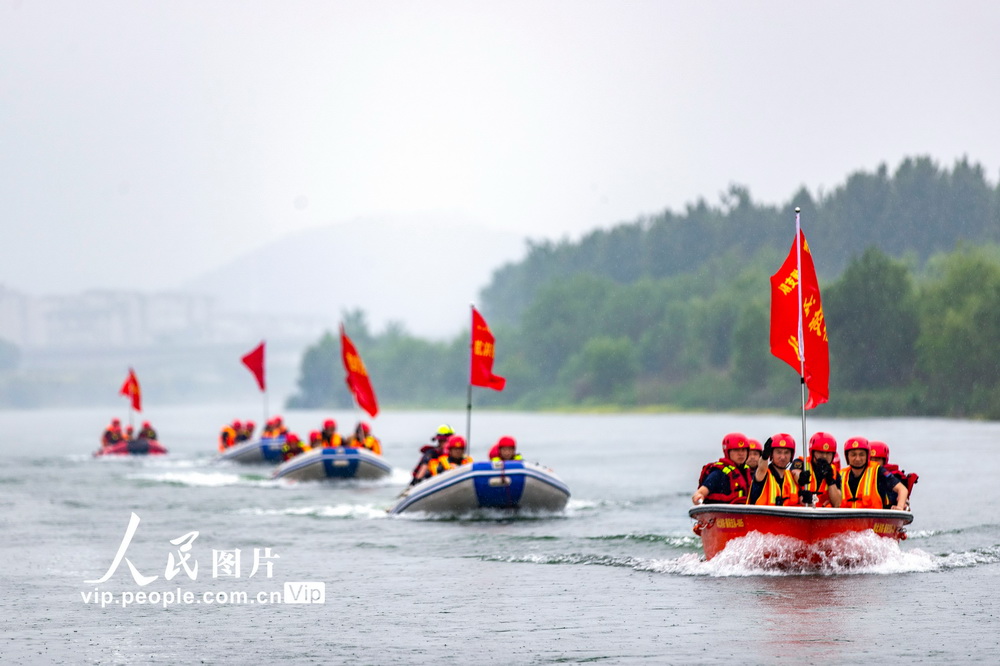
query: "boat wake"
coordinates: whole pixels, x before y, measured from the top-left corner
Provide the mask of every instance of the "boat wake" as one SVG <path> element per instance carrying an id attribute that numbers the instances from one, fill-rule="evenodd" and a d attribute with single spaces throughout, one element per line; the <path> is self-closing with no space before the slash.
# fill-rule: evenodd
<path id="1" fill-rule="evenodd" d="M 217 487 L 241 485 L 247 486 L 279 487 L 277 482 L 261 477 L 220 472 L 204 472 L 192 471 L 190 472 L 182 472 L 146 473 L 129 475 L 127 478 L 149 483 L 158 483 L 188 487 Z"/>
<path id="2" fill-rule="evenodd" d="M 1000 545 L 960 552 L 935 555 L 919 549 L 903 550 L 895 540 L 883 538 L 871 533 L 845 534 L 815 545 L 803 559 L 803 548 L 810 548 L 801 541 L 785 536 L 752 533 L 744 537 L 732 540 L 716 557 L 706 561 L 701 554 L 690 553 L 666 559 L 579 553 L 481 556 L 486 561 L 533 564 L 610 566 L 630 568 L 637 571 L 686 576 L 731 577 L 815 575 L 884 575 L 935 572 L 1000 563 Z M 605 539 L 619 539 L 623 537 L 591 537 Z"/>
<path id="3" fill-rule="evenodd" d="M 355 519 L 382 519 L 388 517 L 384 507 L 366 504 L 336 504 L 338 505 L 291 507 L 280 509 L 247 508 L 238 510 L 238 514 L 261 516 L 292 516 L 322 518 Z"/>

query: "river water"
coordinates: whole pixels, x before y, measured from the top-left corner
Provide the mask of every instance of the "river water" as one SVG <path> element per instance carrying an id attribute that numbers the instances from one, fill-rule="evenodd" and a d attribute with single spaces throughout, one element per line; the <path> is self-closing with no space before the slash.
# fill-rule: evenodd
<path id="1" fill-rule="evenodd" d="M 481 412 L 473 414 L 471 454 L 479 459 L 503 433 L 515 436 L 526 459 L 550 466 L 574 493 L 566 512 L 549 516 L 386 517 L 386 510 L 407 482 L 419 448 L 443 420 L 465 431 L 465 412 L 386 412 L 373 422 L 388 461 L 398 470 L 387 482 L 347 485 L 271 482 L 268 468 L 213 465 L 216 432 L 226 420 L 259 416 L 227 405 L 161 409 L 150 414 L 170 455 L 110 461 L 89 456 L 111 413 L 101 410 L 0 411 L 2 571 L 0 662 L 9 663 L 516 663 L 852 663 L 901 659 L 931 663 L 1000 662 L 1000 553 L 999 424 L 929 419 L 810 420 L 810 431 L 829 430 L 841 441 L 855 434 L 889 442 L 893 462 L 920 475 L 907 542 L 858 538 L 861 566 L 815 572 L 774 571 L 745 552 L 727 552 L 706 563 L 687 512 L 701 465 L 718 457 L 722 434 L 737 429 L 762 440 L 777 431 L 800 432 L 795 417 L 732 415 L 569 415 Z M 284 418 L 301 435 L 330 417 L 353 426 L 352 413 L 297 411 Z M 101 584 L 123 543 L 133 512 L 139 521 L 118 566 Z M 288 595 L 316 599 L 322 586 L 324 604 L 277 603 Z"/>

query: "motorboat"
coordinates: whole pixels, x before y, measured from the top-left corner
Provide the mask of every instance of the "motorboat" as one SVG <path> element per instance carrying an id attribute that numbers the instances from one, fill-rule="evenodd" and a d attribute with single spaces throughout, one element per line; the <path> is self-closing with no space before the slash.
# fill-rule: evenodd
<path id="1" fill-rule="evenodd" d="M 291 479 L 301 481 L 354 479 L 359 480 L 376 480 L 389 476 L 392 472 L 392 467 L 380 456 L 365 448 L 340 447 L 315 448 L 295 456 L 279 465 L 272 473 L 272 478 Z"/>
<path id="2" fill-rule="evenodd" d="M 142 438 L 137 439 L 125 440 L 110 446 L 106 446 L 93 453 L 94 457 L 113 456 L 140 455 L 163 455 L 168 453 L 167 449 L 156 440 Z"/>
<path id="3" fill-rule="evenodd" d="M 215 462 L 227 461 L 245 464 L 256 464 L 277 463 L 283 461 L 283 453 L 282 448 L 285 443 L 285 436 L 273 438 L 264 438 L 257 440 L 245 440 L 225 449 L 215 458 Z"/>
<path id="4" fill-rule="evenodd" d="M 795 556 L 799 558 L 809 558 L 821 552 L 830 540 L 846 533 L 872 532 L 881 537 L 898 540 L 906 539 L 905 526 L 912 522 L 914 516 L 910 511 L 796 506 L 774 506 L 727 504 L 703 504 L 689 508 L 689 514 L 696 522 L 692 529 L 701 539 L 706 559 L 711 559 L 724 550 L 730 542 L 753 533 L 791 537 L 802 543 Z"/>
<path id="5" fill-rule="evenodd" d="M 482 509 L 500 509 L 536 512 L 558 512 L 564 509 L 570 496 L 569 488 L 551 469 L 535 463 L 520 461 L 490 461 L 467 464 L 443 472 L 408 488 L 389 510 L 390 515 L 408 512 L 442 513 L 459 515 Z"/>

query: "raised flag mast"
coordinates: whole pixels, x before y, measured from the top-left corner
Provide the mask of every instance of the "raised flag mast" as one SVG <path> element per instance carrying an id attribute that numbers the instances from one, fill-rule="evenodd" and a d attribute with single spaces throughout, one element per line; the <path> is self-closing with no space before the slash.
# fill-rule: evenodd
<path id="1" fill-rule="evenodd" d="M 806 411 L 828 401 L 829 394 L 829 359 L 827 334 L 818 281 L 811 252 L 801 227 L 801 208 L 795 207 L 796 231 L 794 245 L 780 268 L 771 278 L 771 320 L 770 345 L 772 354 L 790 365 L 800 376 L 802 408 L 802 437 L 803 457 L 807 457 Z M 807 348 L 806 337 L 814 335 Z M 806 400 L 806 388 L 810 393 Z"/>
<path id="2" fill-rule="evenodd" d="M 466 441 L 467 451 L 471 451 L 471 431 L 472 389 L 473 385 L 489 388 L 501 392 L 505 386 L 506 379 L 492 373 L 492 368 L 494 360 L 495 339 L 484 318 L 476 309 L 474 304 L 470 304 L 472 318 L 470 337 L 470 378 L 468 388 Z"/>
<path id="3" fill-rule="evenodd" d="M 797 330 L 798 354 L 800 363 L 801 419 L 802 434 L 801 443 L 803 461 L 808 460 L 806 413 L 805 349 L 803 307 L 804 303 L 802 283 L 802 262 L 801 253 L 802 245 L 801 240 L 800 207 L 795 207 L 796 241 L 796 268 L 799 278 L 797 287 L 798 299 L 798 317 Z"/>

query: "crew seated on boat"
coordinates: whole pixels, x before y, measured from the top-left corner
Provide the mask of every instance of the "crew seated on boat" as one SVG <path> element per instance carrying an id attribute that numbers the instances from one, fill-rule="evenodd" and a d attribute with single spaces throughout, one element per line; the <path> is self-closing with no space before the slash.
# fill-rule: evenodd
<path id="1" fill-rule="evenodd" d="M 862 437 L 852 437 L 845 442 L 844 449 L 848 467 L 840 471 L 843 496 L 842 507 L 869 509 L 887 509 L 902 510 L 906 509 L 909 492 L 905 484 L 886 474 L 881 465 L 870 459 L 871 455 L 871 446 L 868 440 Z M 896 501 L 890 505 L 889 495 L 890 491 L 896 493 Z"/>
<path id="2" fill-rule="evenodd" d="M 243 422 L 239 420 L 235 420 L 232 425 L 232 427 L 235 433 L 235 442 L 238 443 L 245 441 L 249 439 L 245 434 L 245 427 Z"/>
<path id="3" fill-rule="evenodd" d="M 429 463 L 444 454 L 444 448 L 447 442 L 455 433 L 452 427 L 447 424 L 442 424 L 438 428 L 435 434 L 430 437 L 432 444 L 426 445 L 420 448 L 421 457 L 411 474 L 411 486 L 416 484 L 432 475 L 429 469 Z"/>
<path id="4" fill-rule="evenodd" d="M 524 459 L 520 454 L 516 452 L 516 440 L 512 437 L 503 435 L 491 449 L 489 453 L 490 460 L 494 462 L 501 461 L 520 461 Z"/>
<path id="5" fill-rule="evenodd" d="M 222 451 L 236 444 L 236 431 L 233 424 L 223 426 L 221 430 L 219 438 L 219 451 Z"/>
<path id="6" fill-rule="evenodd" d="M 287 433 L 285 442 L 282 446 L 282 452 L 283 460 L 288 460 L 300 454 L 311 450 L 310 446 L 304 442 L 300 441 L 299 437 L 294 433 Z"/>
<path id="7" fill-rule="evenodd" d="M 748 485 L 760 459 L 763 451 L 763 446 L 758 440 L 751 438 L 747 438 L 748 450 L 748 455 L 746 463 Z"/>
<path id="8" fill-rule="evenodd" d="M 382 451 L 380 441 L 371 434 L 371 428 L 369 424 L 365 422 L 360 422 L 357 426 L 354 433 L 346 445 L 353 448 L 366 448 L 376 455 L 381 455 Z"/>
<path id="9" fill-rule="evenodd" d="M 798 485 L 791 470 L 787 469 L 794 453 L 796 445 L 794 438 L 785 432 L 774 435 L 764 443 L 764 448 L 750 487 L 748 503 L 756 505 L 781 506 L 796 506 L 801 504 Z"/>
<path id="10" fill-rule="evenodd" d="M 320 431 L 315 430 L 310 432 L 309 439 L 309 443 L 310 449 L 315 448 L 323 448 L 323 443 L 321 433 Z"/>
<path id="11" fill-rule="evenodd" d="M 699 478 L 698 487 L 691 499 L 693 504 L 721 504 L 725 503 L 740 504 L 746 503 L 748 494 L 748 482 L 745 465 L 749 450 L 749 440 L 743 433 L 733 432 L 724 436 L 722 440 L 723 457 L 717 461 L 704 465 Z"/>
<path id="12" fill-rule="evenodd" d="M 817 432 L 809 439 L 809 460 L 804 462 L 800 457 L 793 462 L 792 468 L 799 486 L 802 503 L 819 507 L 839 507 L 843 498 L 840 486 L 839 469 L 834 465 L 833 461 L 837 446 L 835 438 L 828 432 Z"/>
<path id="13" fill-rule="evenodd" d="M 105 447 L 113 446 L 123 441 L 124 436 L 121 427 L 120 420 L 117 418 L 113 418 L 109 426 L 104 431 L 101 438 L 102 446 Z"/>
<path id="14" fill-rule="evenodd" d="M 906 485 L 909 494 L 907 498 L 907 509 L 909 509 L 909 500 L 912 496 L 913 487 L 920 477 L 915 473 L 907 473 L 894 464 L 889 464 L 889 447 L 885 442 L 870 440 L 871 460 L 881 465 L 890 482 L 890 485 L 895 486 L 894 481 L 900 482 Z M 888 495 L 890 505 L 896 504 L 898 500 L 897 494 L 891 488 Z"/>
<path id="15" fill-rule="evenodd" d="M 336 422 L 332 419 L 326 419 L 323 424 L 323 428 L 320 432 L 321 436 L 322 446 L 328 448 L 334 448 L 343 446 L 342 436 L 336 432 Z"/>
<path id="16" fill-rule="evenodd" d="M 125 432 L 125 439 L 128 441 L 135 441 L 135 433 L 134 428 L 131 424 L 126 427 Z"/>
<path id="17" fill-rule="evenodd" d="M 158 435 L 155 429 L 151 425 L 149 421 L 144 421 L 138 434 L 138 439 L 154 440 L 158 440 Z"/>
<path id="18" fill-rule="evenodd" d="M 252 421 L 246 421 L 243 425 L 241 433 L 238 433 L 238 441 L 248 441 L 252 439 L 254 434 L 255 428 L 255 423 Z"/>
<path id="19" fill-rule="evenodd" d="M 429 464 L 429 471 L 432 476 L 462 465 L 471 464 L 474 460 L 470 457 L 465 455 L 466 447 L 465 439 L 457 435 L 452 435 L 445 445 L 445 453 L 439 457 L 432 460 Z"/>

